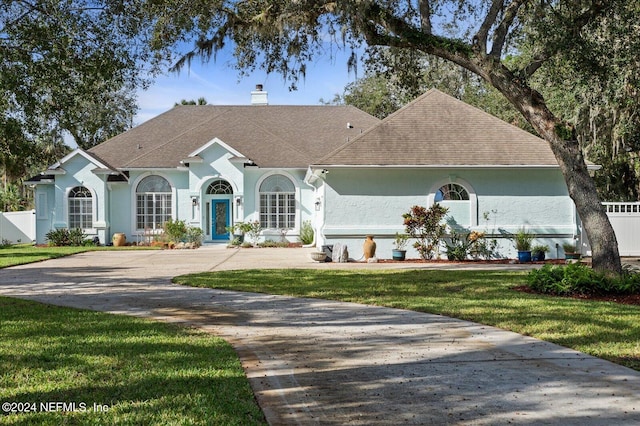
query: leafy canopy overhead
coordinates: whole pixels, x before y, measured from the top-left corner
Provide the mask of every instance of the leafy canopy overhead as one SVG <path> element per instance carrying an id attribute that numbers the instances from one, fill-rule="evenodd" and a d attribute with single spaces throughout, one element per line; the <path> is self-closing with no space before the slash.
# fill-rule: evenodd
<path id="1" fill-rule="evenodd" d="M 16 1 L 0 0 L 0 90 L 4 101 L 0 106 L 3 115 L 12 117 L 20 121 L 24 132 L 32 138 L 37 136 L 58 137 L 65 131 L 70 133 L 78 145 L 87 148 L 128 127 L 136 110 L 134 89 L 144 83 L 142 64 L 149 59 L 149 50 L 140 34 L 146 28 L 137 1 L 121 0 Z"/>
<path id="2" fill-rule="evenodd" d="M 552 2 L 525 0 L 496 0 L 371 1 L 263 0 L 229 1 L 215 0 L 188 6 L 176 0 L 159 0 L 149 9 L 155 20 L 153 47 L 159 50 L 173 47 L 186 40 L 196 40 L 194 49 L 186 53 L 176 64 L 176 69 L 186 65 L 195 57 L 211 58 L 230 43 L 237 60 L 236 65 L 239 70 L 252 70 L 258 67 L 268 72 L 279 72 L 294 85 L 299 77 L 304 77 L 307 63 L 318 55 L 331 54 L 332 46 L 342 46 L 355 52 L 362 44 L 413 48 L 450 60 L 468 68 L 471 58 L 500 62 L 526 34 L 531 47 L 529 60 L 513 72 L 525 78 L 532 74 L 541 64 L 561 53 L 570 52 L 575 61 L 588 62 L 592 56 L 589 51 L 591 44 L 585 42 L 584 29 L 600 17 L 610 13 L 620 1 L 592 0 L 563 0 Z M 474 65 L 473 71 L 481 71 L 481 67 Z"/>

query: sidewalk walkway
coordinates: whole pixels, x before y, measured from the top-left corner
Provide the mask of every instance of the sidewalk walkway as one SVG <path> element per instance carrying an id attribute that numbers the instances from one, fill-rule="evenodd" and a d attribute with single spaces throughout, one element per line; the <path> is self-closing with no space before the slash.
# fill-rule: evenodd
<path id="1" fill-rule="evenodd" d="M 388 268 L 390 264 L 319 264 L 309 260 L 307 249 L 258 249 L 236 250 L 210 245 L 197 250 L 96 252 L 0 270 L 0 294 L 60 305 L 114 312 L 194 325 L 227 338 L 236 347 L 259 402 L 271 424 L 387 425 L 392 424 L 463 425 L 528 424 L 623 425 L 640 424 L 640 373 L 581 353 L 506 331 L 441 316 L 408 311 L 321 300 L 183 287 L 171 284 L 170 278 L 184 273 L 239 268 L 298 267 L 321 268 Z M 398 267 L 452 267 L 448 264 L 394 264 Z M 463 265 L 467 268 L 484 268 L 488 265 Z M 520 268 L 516 264 L 500 268 Z"/>

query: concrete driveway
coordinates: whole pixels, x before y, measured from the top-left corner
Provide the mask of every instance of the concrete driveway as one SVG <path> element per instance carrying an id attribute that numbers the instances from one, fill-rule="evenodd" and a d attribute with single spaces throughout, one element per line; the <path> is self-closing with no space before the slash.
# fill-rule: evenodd
<path id="1" fill-rule="evenodd" d="M 428 265 L 386 264 L 317 264 L 308 259 L 308 249 L 258 249 L 236 250 L 213 245 L 196 250 L 96 252 L 0 270 L 0 294 L 60 305 L 140 316 L 197 326 L 228 339 L 236 348 L 261 407 L 271 424 L 387 425 L 392 424 L 462 425 L 529 424 L 623 425 L 640 424 L 640 373 L 569 349 L 494 328 L 441 316 L 393 309 L 319 300 L 181 287 L 170 283 L 171 277 L 185 273 L 239 268 L 294 267 L 324 268 L 459 267 L 448 264 Z M 486 268 L 482 265 L 463 265 L 467 268 Z M 515 265 L 500 265 L 504 269 L 520 267 Z"/>

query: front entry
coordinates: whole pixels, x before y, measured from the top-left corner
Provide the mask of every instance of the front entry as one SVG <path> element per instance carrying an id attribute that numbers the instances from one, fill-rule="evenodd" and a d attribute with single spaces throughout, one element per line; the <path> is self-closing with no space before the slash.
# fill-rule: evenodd
<path id="1" fill-rule="evenodd" d="M 230 226 L 230 200 L 211 200 L 212 210 L 212 224 L 211 235 L 213 240 L 225 240 L 229 239 L 229 234 L 226 227 Z"/>

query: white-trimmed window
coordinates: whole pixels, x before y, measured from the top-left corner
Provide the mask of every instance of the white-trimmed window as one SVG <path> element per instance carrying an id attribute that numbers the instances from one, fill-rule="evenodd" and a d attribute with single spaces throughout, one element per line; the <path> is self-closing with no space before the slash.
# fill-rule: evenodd
<path id="1" fill-rule="evenodd" d="M 72 188 L 68 195 L 68 225 L 69 229 L 74 229 L 78 228 L 83 229 L 89 229 L 93 227 L 93 198 L 91 193 L 85 186 L 78 186 L 73 188 Z"/>
<path id="2" fill-rule="evenodd" d="M 462 186 L 458 184 L 453 183 L 449 183 L 442 186 L 436 191 L 434 199 L 435 202 L 450 201 L 462 201 L 469 200 L 469 195 L 467 190 Z"/>
<path id="3" fill-rule="evenodd" d="M 278 174 L 267 177 L 262 183 L 259 188 L 260 198 L 260 223 L 263 228 L 270 229 L 291 229 L 295 227 L 296 206 L 295 197 L 295 186 L 289 178 L 283 175 Z"/>
<path id="4" fill-rule="evenodd" d="M 160 176 L 150 175 L 141 180 L 136 189 L 136 227 L 138 230 L 153 229 L 161 229 L 164 223 L 171 219 L 172 203 L 172 189 L 168 181 Z"/>

